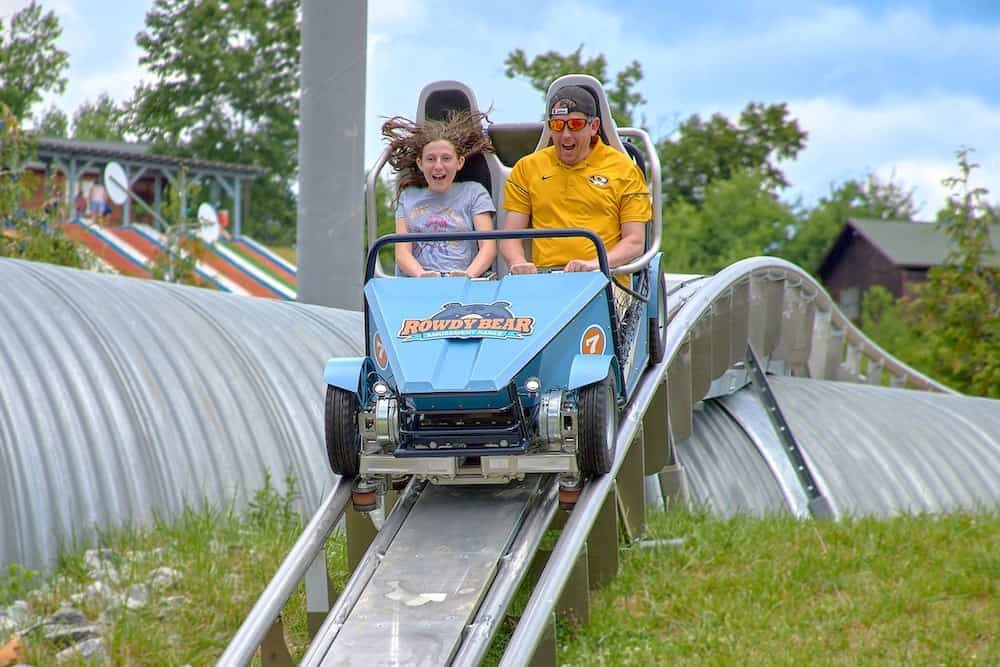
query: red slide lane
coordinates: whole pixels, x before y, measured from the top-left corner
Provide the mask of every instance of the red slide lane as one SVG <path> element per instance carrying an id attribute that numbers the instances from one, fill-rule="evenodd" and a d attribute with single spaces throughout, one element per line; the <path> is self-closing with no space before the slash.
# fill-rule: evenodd
<path id="1" fill-rule="evenodd" d="M 105 231 L 133 247 L 150 261 L 154 259 L 164 251 L 140 233 L 133 229 L 123 228 L 110 228 Z"/>
<path id="2" fill-rule="evenodd" d="M 249 294 L 260 297 L 275 298 L 281 298 L 275 291 L 266 287 L 233 265 L 217 255 L 211 248 L 202 245 L 200 249 L 204 251 L 199 257 L 201 262 L 217 271 L 228 279 L 245 289 Z"/>
<path id="3" fill-rule="evenodd" d="M 135 263 L 124 257 L 101 239 L 88 231 L 85 227 L 78 224 L 67 224 L 62 227 L 65 234 L 70 238 L 83 244 L 96 256 L 123 275 L 144 278 L 152 278 L 151 274 L 147 269 L 138 267 Z"/>

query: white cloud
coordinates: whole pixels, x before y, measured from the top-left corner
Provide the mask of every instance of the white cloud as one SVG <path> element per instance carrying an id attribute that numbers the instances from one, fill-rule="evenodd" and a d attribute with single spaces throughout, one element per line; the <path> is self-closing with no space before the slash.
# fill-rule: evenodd
<path id="1" fill-rule="evenodd" d="M 385 23 L 403 23 L 412 22 L 423 18 L 426 14 L 426 7 L 417 0 L 371 0 L 368 4 L 368 20 L 370 25 L 377 25 Z"/>
<path id="2" fill-rule="evenodd" d="M 873 105 L 860 105 L 837 99 L 821 98 L 789 102 L 790 111 L 809 132 L 807 147 L 795 162 L 785 165 L 786 174 L 808 203 L 827 193 L 831 183 L 840 183 L 851 178 L 863 179 L 868 173 L 874 173 L 884 180 L 891 178 L 916 189 L 916 202 L 925 204 L 921 216 L 930 219 L 944 203 L 947 192 L 940 179 L 959 175 L 955 153 L 962 145 L 976 149 L 971 158 L 982 166 L 973 173 L 973 184 L 990 188 L 990 200 L 996 202 L 1000 193 L 1000 150 L 993 138 L 1000 135 L 1000 109 L 975 98 L 936 95 L 924 98 L 901 97 L 889 98 Z"/>

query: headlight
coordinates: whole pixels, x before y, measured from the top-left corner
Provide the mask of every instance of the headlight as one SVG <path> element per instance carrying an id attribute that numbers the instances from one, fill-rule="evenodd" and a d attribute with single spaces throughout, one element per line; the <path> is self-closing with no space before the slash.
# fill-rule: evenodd
<path id="1" fill-rule="evenodd" d="M 389 393 L 389 386 L 383 381 L 380 380 L 375 382 L 372 388 L 373 393 L 378 397 L 382 397 Z"/>
<path id="2" fill-rule="evenodd" d="M 535 377 L 529 377 L 524 384 L 524 388 L 528 393 L 533 394 L 538 392 L 541 386 L 540 380 Z"/>

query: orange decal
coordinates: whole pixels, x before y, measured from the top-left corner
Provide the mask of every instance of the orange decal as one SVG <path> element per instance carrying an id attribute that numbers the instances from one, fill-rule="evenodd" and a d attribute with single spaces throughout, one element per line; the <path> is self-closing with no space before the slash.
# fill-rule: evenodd
<path id="1" fill-rule="evenodd" d="M 384 346 L 381 338 L 379 334 L 374 335 L 374 354 L 376 362 L 381 369 L 386 369 L 388 362 L 387 352 Z"/>
<path id="2" fill-rule="evenodd" d="M 598 355 L 603 354 L 606 346 L 606 336 L 603 328 L 598 325 L 590 325 L 584 332 L 580 341 L 580 354 Z"/>

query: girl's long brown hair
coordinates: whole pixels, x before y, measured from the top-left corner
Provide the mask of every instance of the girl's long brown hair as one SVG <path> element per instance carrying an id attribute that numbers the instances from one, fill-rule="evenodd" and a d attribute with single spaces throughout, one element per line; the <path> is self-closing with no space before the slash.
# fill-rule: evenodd
<path id="1" fill-rule="evenodd" d="M 433 120 L 417 123 L 400 116 L 389 118 L 382 126 L 383 139 L 387 141 L 390 149 L 388 162 L 397 173 L 397 180 L 394 207 L 401 192 L 407 187 L 428 187 L 427 182 L 417 166 L 417 159 L 421 157 L 423 148 L 430 142 L 440 140 L 448 141 L 454 148 L 458 157 L 467 158 L 478 153 L 495 151 L 483 125 L 488 119 L 487 113 L 451 110 L 444 121 Z"/>

